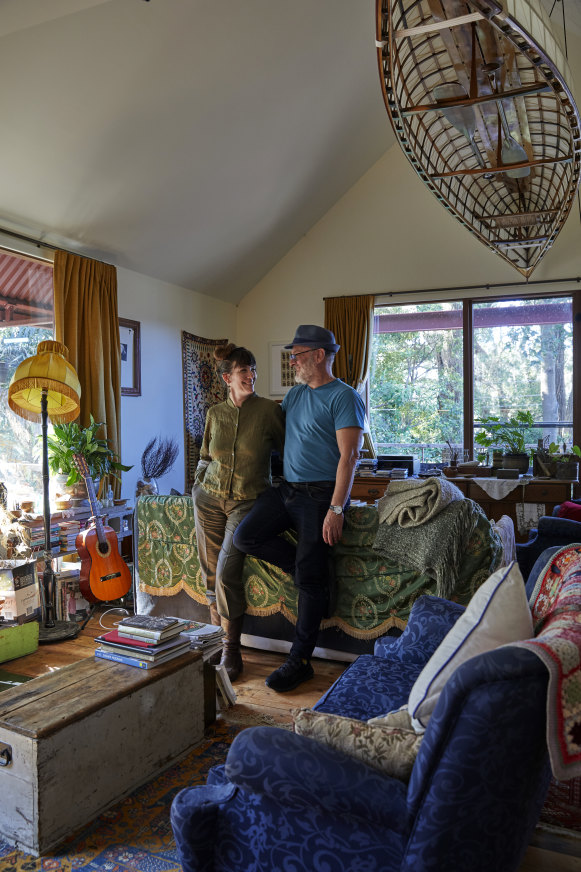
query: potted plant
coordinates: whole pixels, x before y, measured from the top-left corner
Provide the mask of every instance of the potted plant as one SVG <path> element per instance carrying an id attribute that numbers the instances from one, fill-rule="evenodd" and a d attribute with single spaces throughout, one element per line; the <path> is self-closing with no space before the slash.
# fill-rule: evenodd
<path id="1" fill-rule="evenodd" d="M 571 450 L 567 452 L 565 444 L 563 444 L 563 451 L 557 443 L 551 442 L 548 448 L 549 461 L 551 464 L 551 473 L 555 478 L 563 480 L 577 480 L 579 472 L 579 463 L 581 456 L 581 448 L 576 445 L 571 446 Z"/>
<path id="2" fill-rule="evenodd" d="M 76 453 L 84 457 L 92 477 L 95 481 L 109 475 L 120 480 L 118 473 L 132 468 L 121 464 L 105 439 L 97 437 L 98 432 L 104 422 L 96 422 L 91 414 L 89 427 L 81 428 L 77 422 L 53 425 L 53 433 L 48 439 L 49 466 L 53 473 L 67 476 L 66 486 L 71 487 L 82 481 L 82 477 L 74 465 L 73 458 Z"/>
<path id="3" fill-rule="evenodd" d="M 505 468 L 515 468 L 524 473 L 528 472 L 529 462 L 529 455 L 526 448 L 525 433 L 526 428 L 534 427 L 534 421 L 531 411 L 518 411 L 515 415 L 503 421 L 497 416 L 488 416 L 482 419 L 477 424 L 483 428 L 475 437 L 475 442 L 485 448 L 490 448 L 495 445 L 504 447 L 503 464 Z"/>

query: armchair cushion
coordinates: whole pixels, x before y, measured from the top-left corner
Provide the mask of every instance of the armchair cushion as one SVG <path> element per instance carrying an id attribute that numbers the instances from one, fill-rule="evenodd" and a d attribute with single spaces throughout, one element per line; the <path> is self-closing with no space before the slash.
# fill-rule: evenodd
<path id="1" fill-rule="evenodd" d="M 449 632 L 423 669 L 411 690 L 408 704 L 415 730 L 425 730 L 439 696 L 448 680 L 460 664 L 477 655 L 493 649 L 501 645 L 529 638 L 533 635 L 532 617 L 526 596 L 525 587 L 518 564 L 514 562 L 509 566 L 496 571 L 476 592 L 464 612 Z"/>
<path id="2" fill-rule="evenodd" d="M 402 634 L 396 638 L 386 636 L 377 640 L 374 649 L 375 656 L 384 656 L 397 658 L 407 663 L 426 664 L 445 636 L 465 610 L 465 606 L 431 595 L 424 595 L 417 599 L 411 609 L 409 620 Z"/>
<path id="3" fill-rule="evenodd" d="M 339 751 L 321 745 L 305 737 L 274 727 L 253 727 L 244 730 L 236 737 L 230 749 L 225 766 L 225 773 L 230 782 L 250 793 L 267 797 L 286 806 L 307 811 L 309 816 L 319 812 L 341 818 L 347 816 L 358 819 L 366 826 L 377 826 L 401 833 L 406 826 L 406 786 L 400 781 L 392 779 Z"/>
<path id="4" fill-rule="evenodd" d="M 388 713 L 386 716 L 368 722 L 304 708 L 293 711 L 293 718 L 295 733 L 311 738 L 320 743 L 341 751 L 383 773 L 407 783 L 422 739 L 412 728 L 407 710 Z"/>

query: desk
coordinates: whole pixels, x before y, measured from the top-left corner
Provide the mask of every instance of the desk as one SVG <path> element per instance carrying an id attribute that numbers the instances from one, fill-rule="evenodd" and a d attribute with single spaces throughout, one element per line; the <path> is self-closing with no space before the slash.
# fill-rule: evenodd
<path id="1" fill-rule="evenodd" d="M 573 486 L 576 482 L 553 479 L 534 479 L 527 484 L 520 484 L 502 499 L 498 500 L 493 499 L 478 485 L 478 478 L 470 478 L 458 476 L 449 480 L 467 497 L 479 504 L 489 519 L 498 520 L 505 514 L 512 518 L 515 528 L 515 537 L 517 542 L 527 542 L 527 533 L 519 533 L 516 510 L 517 503 L 540 504 L 545 505 L 544 514 L 551 515 L 555 506 L 571 498 Z M 356 476 L 351 493 L 351 498 L 372 504 L 383 495 L 390 482 L 389 477 L 378 475 L 372 476 Z"/>

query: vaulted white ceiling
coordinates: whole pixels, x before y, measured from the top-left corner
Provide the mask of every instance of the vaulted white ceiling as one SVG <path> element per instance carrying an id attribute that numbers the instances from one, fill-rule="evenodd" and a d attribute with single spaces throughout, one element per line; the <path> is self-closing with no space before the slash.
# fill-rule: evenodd
<path id="1" fill-rule="evenodd" d="M 0 64 L 2 132 L 0 136 L 0 225 L 210 295 L 237 302 L 394 142 L 381 95 L 376 60 L 373 0 L 38 0 L 0 0 Z"/>
<path id="2" fill-rule="evenodd" d="M 26 0 L 0 0 L 0 157 L 0 226 L 228 301 L 238 302 L 394 142 L 381 94 L 375 51 L 374 0 Z M 579 0 L 572 0 L 579 27 Z"/>

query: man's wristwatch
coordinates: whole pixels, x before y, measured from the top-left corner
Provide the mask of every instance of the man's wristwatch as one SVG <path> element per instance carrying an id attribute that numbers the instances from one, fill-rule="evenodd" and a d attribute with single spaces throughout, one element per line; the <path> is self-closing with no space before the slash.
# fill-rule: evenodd
<path id="1" fill-rule="evenodd" d="M 330 505 L 329 510 L 334 513 L 334 514 L 339 515 L 343 514 L 343 507 L 340 505 Z"/>

